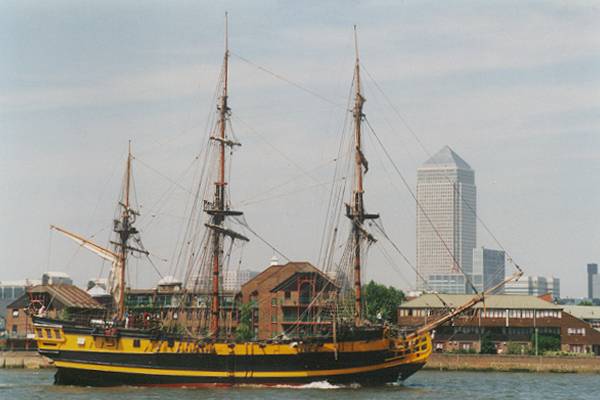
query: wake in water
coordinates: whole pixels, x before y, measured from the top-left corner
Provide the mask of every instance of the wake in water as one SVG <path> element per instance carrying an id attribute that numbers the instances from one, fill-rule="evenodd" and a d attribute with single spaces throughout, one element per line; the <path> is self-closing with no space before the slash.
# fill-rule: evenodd
<path id="1" fill-rule="evenodd" d="M 344 386 L 338 385 L 334 385 L 326 381 L 319 381 L 317 382 L 313 382 L 306 384 L 297 386 L 291 385 L 276 385 L 275 387 L 279 388 L 302 389 L 339 389 L 343 387 Z"/>
<path id="2" fill-rule="evenodd" d="M 294 389 L 316 389 L 321 390 L 344 389 L 351 388 L 353 389 L 362 387 L 358 383 L 346 385 L 335 385 L 330 383 L 326 381 L 316 381 L 318 382 L 313 382 L 302 385 L 268 385 L 252 384 L 234 385 L 237 387 L 269 388 Z"/>

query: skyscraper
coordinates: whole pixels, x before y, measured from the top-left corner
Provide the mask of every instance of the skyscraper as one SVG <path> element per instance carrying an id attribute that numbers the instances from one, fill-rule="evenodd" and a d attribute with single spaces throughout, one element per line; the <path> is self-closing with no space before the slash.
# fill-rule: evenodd
<path id="1" fill-rule="evenodd" d="M 599 293 L 596 293 L 594 286 L 595 277 L 598 276 L 598 265 L 594 263 L 588 263 L 587 266 L 588 288 L 588 298 L 591 299 L 598 297 Z"/>
<path id="2" fill-rule="evenodd" d="M 431 290 L 443 293 L 466 293 L 466 280 L 462 272 L 471 276 L 473 265 L 473 250 L 476 245 L 476 189 L 473 169 L 449 147 L 446 146 L 424 163 L 417 171 L 417 267 L 420 276 L 417 277 L 417 290 Z"/>
<path id="3" fill-rule="evenodd" d="M 505 278 L 505 252 L 503 251 L 490 249 L 483 247 L 478 247 L 473 250 L 473 259 L 472 282 L 479 292 L 487 290 L 501 283 Z M 505 290 L 501 287 L 493 292 L 495 294 L 502 294 Z"/>

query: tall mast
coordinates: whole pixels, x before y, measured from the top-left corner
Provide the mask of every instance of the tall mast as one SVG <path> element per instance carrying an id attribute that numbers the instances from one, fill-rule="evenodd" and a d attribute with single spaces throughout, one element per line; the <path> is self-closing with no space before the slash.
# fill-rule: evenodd
<path id="1" fill-rule="evenodd" d="M 138 230 L 134 227 L 135 217 L 139 214 L 131 208 L 130 196 L 131 188 L 132 164 L 131 141 L 129 141 L 123 192 L 122 200 L 120 204 L 122 211 L 120 219 L 114 221 L 114 230 L 118 235 L 118 242 L 112 242 L 119 250 L 117 263 L 118 267 L 117 286 L 117 311 L 116 316 L 117 320 L 123 320 L 125 313 L 125 289 L 126 283 L 125 274 L 127 258 L 127 252 L 133 251 L 148 255 L 147 251 L 129 246 L 128 242 L 131 236 L 137 234 Z"/>
<path id="2" fill-rule="evenodd" d="M 356 26 L 354 26 L 355 58 L 354 84 L 355 88 L 355 95 L 353 111 L 354 125 L 355 162 L 354 185 L 352 200 L 351 204 L 347 208 L 347 217 L 352 220 L 352 238 L 354 246 L 354 255 L 353 260 L 355 305 L 354 309 L 355 325 L 360 326 L 363 320 L 362 310 L 361 275 L 361 271 L 362 263 L 361 259 L 362 243 L 363 235 L 370 241 L 376 240 L 371 235 L 367 233 L 363 226 L 364 220 L 378 218 L 377 214 L 366 214 L 364 209 L 363 196 L 364 192 L 363 185 L 363 174 L 368 168 L 368 163 L 362 151 L 362 136 L 361 127 L 363 116 L 363 107 L 365 100 L 361 92 L 360 70 Z M 363 173 L 363 166 L 365 170 Z"/>
<path id="3" fill-rule="evenodd" d="M 125 274 L 127 256 L 128 252 L 134 252 L 148 256 L 149 252 L 144 249 L 139 238 L 135 239 L 141 248 L 137 248 L 129 245 L 129 239 L 133 236 L 139 234 L 138 230 L 134 226 L 135 220 L 139 213 L 131 208 L 130 196 L 132 177 L 132 163 L 133 157 L 131 151 L 131 141 L 129 141 L 123 189 L 119 205 L 123 209 L 118 219 L 113 220 L 113 230 L 117 235 L 117 240 L 109 242 L 117 248 L 114 252 L 108 249 L 98 245 L 80 235 L 75 234 L 57 226 L 51 225 L 51 228 L 60 232 L 89 250 L 112 263 L 112 268 L 109 276 L 110 286 L 110 292 L 113 297 L 116 310 L 114 316 L 117 321 L 123 321 L 125 314 L 125 289 L 126 285 Z"/>
<path id="4" fill-rule="evenodd" d="M 120 266 L 119 304 L 117 316 L 119 320 L 123 319 L 125 311 L 125 273 L 127 253 L 127 241 L 129 237 L 130 207 L 130 194 L 131 172 L 131 141 L 128 142 L 128 154 L 126 166 L 126 173 L 124 195 L 124 200 L 122 218 L 122 223 L 126 234 L 120 234 L 121 243 Z"/>
<path id="5" fill-rule="evenodd" d="M 225 176 L 226 162 L 226 146 L 232 147 L 240 144 L 228 139 L 226 135 L 226 127 L 230 112 L 228 105 L 228 63 L 229 59 L 228 38 L 228 16 L 225 12 L 225 49 L 223 65 L 223 91 L 217 108 L 219 117 L 218 121 L 217 136 L 211 136 L 212 140 L 218 142 L 219 160 L 218 171 L 213 203 L 204 210 L 211 216 L 211 222 L 205 225 L 212 230 L 212 266 L 211 313 L 210 332 L 215 337 L 219 336 L 220 322 L 220 300 L 219 285 L 222 260 L 222 253 L 224 236 L 229 236 L 232 240 L 237 239 L 248 241 L 246 237 L 224 227 L 225 216 L 242 216 L 241 212 L 229 210 L 227 206 L 225 197 L 226 193 L 225 188 L 227 184 Z"/>
<path id="6" fill-rule="evenodd" d="M 228 98 L 228 61 L 229 57 L 228 44 L 228 21 L 226 12 L 225 17 L 225 49 L 223 65 L 223 76 L 224 74 L 223 90 L 218 109 L 219 113 L 219 169 L 214 201 L 214 206 L 216 211 L 223 212 L 225 208 L 225 144 L 226 122 L 228 110 L 227 102 Z M 210 330 L 217 337 L 219 328 L 220 305 L 219 290 L 220 262 L 220 255 L 222 247 L 221 235 L 219 231 L 213 230 L 213 257 L 212 280 L 212 297 Z M 217 226 L 221 225 L 223 221 L 223 216 L 218 214 L 213 217 L 213 224 Z"/>

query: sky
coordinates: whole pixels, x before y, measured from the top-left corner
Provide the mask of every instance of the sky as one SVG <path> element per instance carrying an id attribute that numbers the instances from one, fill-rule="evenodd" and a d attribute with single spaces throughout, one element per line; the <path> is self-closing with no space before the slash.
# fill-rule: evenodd
<path id="1" fill-rule="evenodd" d="M 172 272 L 185 211 L 200 165 L 196 159 L 207 139 L 207 123 L 216 110 L 213 98 L 223 54 L 223 14 L 229 12 L 231 60 L 230 97 L 235 135 L 243 144 L 234 154 L 230 188 L 234 206 L 243 210 L 251 227 L 290 259 L 317 262 L 331 181 L 344 120 L 354 61 L 353 24 L 357 24 L 367 117 L 411 187 L 415 186 L 417 167 L 447 144 L 475 169 L 479 216 L 510 255 L 530 275 L 552 275 L 560 278 L 562 296 L 586 296 L 586 262 L 600 262 L 600 1 L 342 1 L 273 2 L 121 1 L 4 1 L 0 3 L 0 252 L 1 256 L 0 281 L 39 277 L 44 270 L 67 271 L 79 285 L 106 273 L 109 266 L 49 228 L 52 223 L 107 245 L 121 183 L 128 140 L 133 141 L 135 192 L 142 213 L 137 224 L 162 276 Z M 370 163 L 365 195 L 368 211 L 380 213 L 389 235 L 414 263 L 416 207 L 410 195 L 372 137 L 365 139 L 365 153 Z M 408 290 L 415 285 L 414 273 L 399 256 L 393 268 L 373 249 L 366 274 L 371 279 Z M 255 238 L 244 248 L 243 267 L 258 270 L 267 266 L 274 252 Z M 129 271 L 129 281 L 140 288 L 154 285 L 159 278 L 153 267 L 135 260 Z M 477 245 L 495 248 L 500 245 L 479 225 Z"/>

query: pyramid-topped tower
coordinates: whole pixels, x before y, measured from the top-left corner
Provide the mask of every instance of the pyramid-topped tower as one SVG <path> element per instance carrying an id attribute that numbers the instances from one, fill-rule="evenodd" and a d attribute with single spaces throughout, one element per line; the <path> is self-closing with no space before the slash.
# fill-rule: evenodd
<path id="1" fill-rule="evenodd" d="M 448 146 L 444 147 L 425 162 L 417 171 L 417 264 L 417 268 L 421 277 L 417 277 L 417 290 L 434 291 L 442 293 L 468 293 L 467 281 L 463 273 L 471 275 L 473 266 L 473 250 L 476 246 L 476 190 L 474 172 L 470 165 Z"/>
<path id="2" fill-rule="evenodd" d="M 469 164 L 451 149 L 450 147 L 446 145 L 439 151 L 431 157 L 423 164 L 423 168 L 431 167 L 434 168 L 451 168 L 468 170 L 472 170 Z"/>

